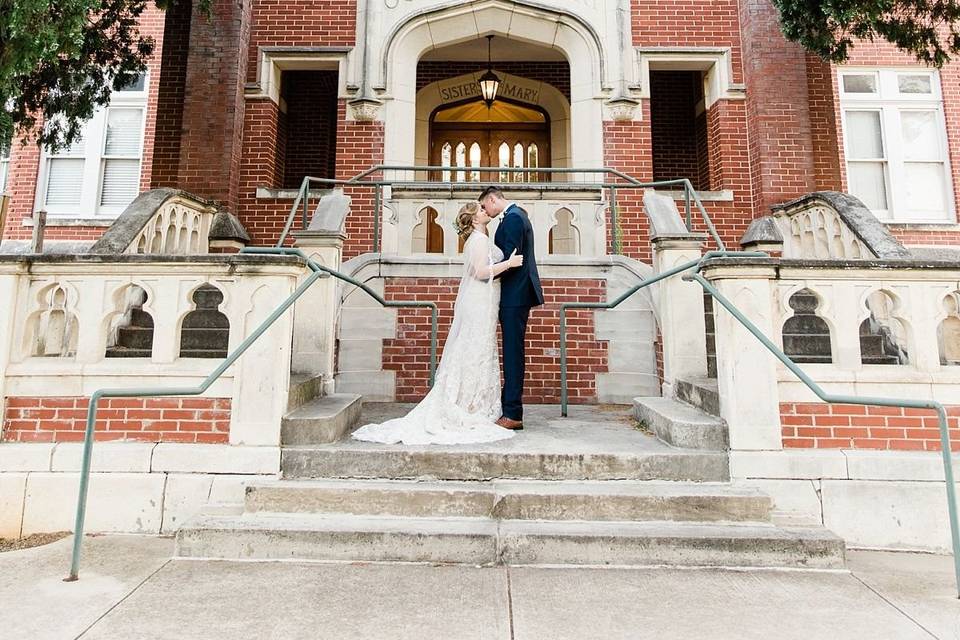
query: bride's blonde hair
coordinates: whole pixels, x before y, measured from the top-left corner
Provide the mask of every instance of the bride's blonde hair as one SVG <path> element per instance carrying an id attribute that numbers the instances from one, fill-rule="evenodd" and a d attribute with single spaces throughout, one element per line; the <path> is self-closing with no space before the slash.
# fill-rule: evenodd
<path id="1" fill-rule="evenodd" d="M 468 202 L 459 209 L 455 222 L 455 228 L 460 238 L 466 240 L 474 229 L 473 225 L 476 214 L 480 211 L 480 205 L 476 202 Z"/>

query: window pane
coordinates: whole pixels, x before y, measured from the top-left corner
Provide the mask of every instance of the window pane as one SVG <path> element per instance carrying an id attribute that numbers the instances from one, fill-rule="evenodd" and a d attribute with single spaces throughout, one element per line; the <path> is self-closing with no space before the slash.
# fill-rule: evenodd
<path id="1" fill-rule="evenodd" d="M 877 83 L 875 74 L 845 74 L 841 76 L 844 93 L 861 94 L 874 94 L 877 90 Z"/>
<path id="2" fill-rule="evenodd" d="M 470 148 L 470 167 L 477 167 L 481 166 L 481 150 L 478 143 L 474 142 Z M 470 171 L 469 181 L 478 182 L 480 181 L 480 172 L 476 171 Z"/>
<path id="3" fill-rule="evenodd" d="M 48 170 L 47 191 L 45 201 L 47 205 L 61 206 L 66 205 L 79 205 L 81 194 L 84 160 L 71 158 L 53 158 L 49 160 Z"/>
<path id="4" fill-rule="evenodd" d="M 5 160 L 0 160 L 0 193 L 4 192 L 6 188 L 7 177 L 9 165 L 9 162 Z"/>
<path id="5" fill-rule="evenodd" d="M 135 77 L 128 83 L 120 87 L 117 91 L 124 92 L 142 92 L 145 87 L 146 74 L 140 74 Z"/>
<path id="6" fill-rule="evenodd" d="M 451 166 L 452 156 L 452 148 L 449 142 L 445 142 L 441 149 L 441 166 Z M 451 172 L 447 170 L 442 172 L 442 180 L 448 183 L 451 179 Z"/>
<path id="7" fill-rule="evenodd" d="M 906 159 L 910 160 L 921 159 L 941 159 L 941 148 L 937 112 L 932 110 L 926 111 L 905 110 L 900 112 L 903 149 Z"/>
<path id="8" fill-rule="evenodd" d="M 100 205 L 113 205 L 126 206 L 135 198 L 138 192 L 140 173 L 138 160 L 105 160 Z"/>
<path id="9" fill-rule="evenodd" d="M 898 77 L 898 85 L 900 93 L 907 94 L 932 94 L 932 87 L 931 76 L 927 74 L 900 74 Z"/>
<path id="10" fill-rule="evenodd" d="M 887 210 L 887 194 L 884 163 L 876 162 L 850 162 L 848 166 L 848 175 L 851 193 L 858 198 L 871 210 Z"/>
<path id="11" fill-rule="evenodd" d="M 942 163 L 920 163 L 910 162 L 905 164 L 907 209 L 927 213 L 944 213 L 946 209 L 944 198 L 944 168 Z"/>
<path id="12" fill-rule="evenodd" d="M 850 159 L 876 159 L 884 157 L 884 149 L 880 121 L 880 113 L 876 111 L 846 111 L 846 118 L 848 151 Z"/>
<path id="13" fill-rule="evenodd" d="M 110 109 L 108 113 L 104 151 L 105 155 L 133 156 L 138 158 L 140 151 L 140 141 L 142 110 L 138 109 Z"/>
<path id="14" fill-rule="evenodd" d="M 466 148 L 463 142 L 459 142 L 455 148 L 456 166 L 466 166 Z M 456 174 L 455 181 L 460 182 L 464 181 L 464 171 L 457 171 Z"/>

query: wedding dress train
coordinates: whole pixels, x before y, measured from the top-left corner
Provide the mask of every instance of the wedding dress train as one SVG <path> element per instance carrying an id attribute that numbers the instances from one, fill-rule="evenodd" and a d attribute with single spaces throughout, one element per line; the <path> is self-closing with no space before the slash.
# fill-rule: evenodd
<path id="1" fill-rule="evenodd" d="M 500 283 L 487 277 L 493 264 L 503 260 L 503 254 L 487 235 L 474 230 L 464 245 L 464 268 L 454 309 L 453 320 L 436 374 L 434 386 L 418 405 L 405 416 L 378 424 L 365 425 L 354 432 L 351 437 L 359 440 L 382 443 L 427 444 L 455 444 L 499 441 L 514 436 L 514 432 L 496 425 L 494 421 L 500 416 L 500 369 L 496 338 L 496 331 L 499 306 Z"/>

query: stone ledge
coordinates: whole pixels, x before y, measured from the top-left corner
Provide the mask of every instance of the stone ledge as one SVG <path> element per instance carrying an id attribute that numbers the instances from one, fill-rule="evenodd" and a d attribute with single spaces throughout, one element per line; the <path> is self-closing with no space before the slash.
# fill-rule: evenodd
<path id="1" fill-rule="evenodd" d="M 152 453 L 156 444 L 143 442 L 103 442 L 94 444 L 90 468 L 94 472 L 123 472 L 146 473 L 150 471 Z M 54 472 L 73 472 L 81 470 L 83 443 L 58 443 L 54 449 L 50 469 Z"/>
<path id="2" fill-rule="evenodd" d="M 151 468 L 152 472 L 202 473 L 229 474 L 278 474 L 280 470 L 280 447 L 266 447 L 198 444 L 161 443 L 154 448 Z"/>
<path id="3" fill-rule="evenodd" d="M 852 480 L 919 481 L 929 481 L 943 482 L 944 478 L 943 458 L 939 452 L 915 452 L 852 450 L 843 450 L 848 466 L 848 477 Z M 960 455 L 954 454 L 953 459 L 954 468 L 957 469 L 960 462 Z"/>
<path id="4" fill-rule="evenodd" d="M 29 471 L 49 471 L 51 467 L 51 461 L 55 445 L 54 443 L 1 443 L 0 448 L 0 472 Z"/>
<path id="5" fill-rule="evenodd" d="M 729 455 L 731 479 L 814 479 L 829 478 L 846 479 L 848 475 L 846 458 L 840 449 L 823 450 L 742 451 L 731 451 Z"/>

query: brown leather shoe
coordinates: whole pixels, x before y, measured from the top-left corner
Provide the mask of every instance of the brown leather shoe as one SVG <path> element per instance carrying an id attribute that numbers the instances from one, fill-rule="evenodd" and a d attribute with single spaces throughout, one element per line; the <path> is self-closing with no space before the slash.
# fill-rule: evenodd
<path id="1" fill-rule="evenodd" d="M 519 421 L 508 418 L 505 416 L 501 416 L 496 422 L 496 424 L 506 429 L 512 430 L 516 431 L 523 430 L 523 425 L 522 421 Z"/>

